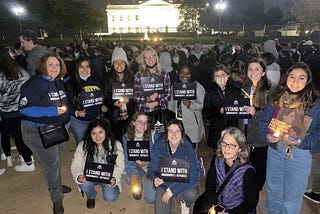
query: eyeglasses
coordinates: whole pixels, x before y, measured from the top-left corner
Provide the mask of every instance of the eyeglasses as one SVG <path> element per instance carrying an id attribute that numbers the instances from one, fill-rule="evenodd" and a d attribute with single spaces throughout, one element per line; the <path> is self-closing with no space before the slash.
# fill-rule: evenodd
<path id="1" fill-rule="evenodd" d="M 135 122 L 141 125 L 148 125 L 148 121 L 144 121 L 136 120 Z"/>
<path id="2" fill-rule="evenodd" d="M 155 55 L 152 55 L 148 56 L 144 56 L 144 59 L 153 59 L 157 56 Z"/>
<path id="3" fill-rule="evenodd" d="M 222 148 L 223 146 L 224 148 L 227 147 L 230 149 L 234 149 L 238 146 L 234 144 L 229 144 L 223 141 L 220 143 Z"/>

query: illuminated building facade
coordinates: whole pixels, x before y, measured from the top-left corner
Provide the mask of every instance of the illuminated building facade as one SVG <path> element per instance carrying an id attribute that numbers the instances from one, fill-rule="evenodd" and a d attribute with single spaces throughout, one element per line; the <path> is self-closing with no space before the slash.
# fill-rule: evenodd
<path id="1" fill-rule="evenodd" d="M 153 0 L 149 0 L 137 4 L 127 5 L 107 5 L 106 12 L 107 12 L 108 28 L 108 33 L 142 33 L 146 32 L 150 33 L 161 32 L 177 32 L 177 28 L 181 21 L 178 8 L 180 4 L 169 3 L 173 1 Z"/>

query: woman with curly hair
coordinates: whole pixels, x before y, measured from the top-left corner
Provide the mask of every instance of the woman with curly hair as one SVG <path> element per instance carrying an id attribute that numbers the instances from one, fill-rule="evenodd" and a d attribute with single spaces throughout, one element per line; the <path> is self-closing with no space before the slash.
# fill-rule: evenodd
<path id="1" fill-rule="evenodd" d="M 90 123 L 84 137 L 84 140 L 78 144 L 76 151 L 75 151 L 71 166 L 71 172 L 75 181 L 79 186 L 80 189 L 84 192 L 87 197 L 87 208 L 91 209 L 95 207 L 95 200 L 97 193 L 94 186 L 99 184 L 102 188 L 103 199 L 108 202 L 112 202 L 118 199 L 121 189 L 121 176 L 124 170 L 124 163 L 123 150 L 120 142 L 114 138 L 110 130 L 110 125 L 108 121 L 104 119 L 96 119 Z M 86 164 L 91 162 L 110 165 L 114 166 L 112 177 L 108 183 L 104 183 L 88 181 L 85 175 L 85 168 Z"/>

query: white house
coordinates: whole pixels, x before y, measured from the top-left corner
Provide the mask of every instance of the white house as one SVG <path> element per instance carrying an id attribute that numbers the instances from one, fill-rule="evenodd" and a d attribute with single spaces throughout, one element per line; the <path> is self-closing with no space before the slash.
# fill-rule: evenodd
<path id="1" fill-rule="evenodd" d="M 129 5 L 107 5 L 106 9 L 108 25 L 108 33 L 142 33 L 146 32 L 150 33 L 159 32 L 177 32 L 177 28 L 181 21 L 178 8 L 180 4 L 176 4 L 161 0 L 149 0 L 142 3 Z"/>

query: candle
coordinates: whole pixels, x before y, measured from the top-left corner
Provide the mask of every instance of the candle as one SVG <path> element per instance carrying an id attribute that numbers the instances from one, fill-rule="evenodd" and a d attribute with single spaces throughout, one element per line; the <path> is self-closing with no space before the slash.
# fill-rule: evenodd
<path id="1" fill-rule="evenodd" d="M 215 207 L 213 205 L 209 210 L 209 214 L 216 214 L 215 209 Z"/>
<path id="2" fill-rule="evenodd" d="M 139 193 L 140 189 L 139 185 L 137 184 L 135 184 L 132 188 L 132 193 L 136 193 L 135 194 Z"/>
<path id="3" fill-rule="evenodd" d="M 275 136 L 273 137 L 278 137 L 276 138 L 280 137 L 280 131 L 278 130 L 276 130 L 273 135 Z"/>
<path id="4" fill-rule="evenodd" d="M 120 98 L 119 101 L 120 102 L 124 102 L 124 98 Z"/>
<path id="5" fill-rule="evenodd" d="M 61 106 L 61 110 L 66 111 L 67 109 L 67 107 L 65 106 Z"/>

